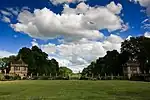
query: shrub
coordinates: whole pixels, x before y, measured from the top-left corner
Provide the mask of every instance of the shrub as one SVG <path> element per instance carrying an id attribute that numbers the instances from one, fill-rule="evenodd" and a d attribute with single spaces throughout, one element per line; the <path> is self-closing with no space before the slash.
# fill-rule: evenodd
<path id="1" fill-rule="evenodd" d="M 144 81 L 144 79 L 145 81 L 144 76 L 131 76 L 130 80 L 133 81 Z"/>
<path id="2" fill-rule="evenodd" d="M 10 80 L 11 77 L 9 75 L 5 75 L 4 77 L 6 80 Z"/>
<path id="3" fill-rule="evenodd" d="M 28 80 L 28 77 L 23 77 L 22 80 Z"/>
<path id="4" fill-rule="evenodd" d="M 107 80 L 111 80 L 111 76 L 108 76 L 104 79 Z"/>
<path id="5" fill-rule="evenodd" d="M 150 82 L 150 76 L 146 76 L 145 79 L 146 82 Z"/>
<path id="6" fill-rule="evenodd" d="M 81 75 L 80 80 L 88 80 L 88 77 L 82 76 Z"/>
<path id="7" fill-rule="evenodd" d="M 21 77 L 18 75 L 14 75 L 13 78 L 15 80 L 21 80 Z"/>
<path id="8" fill-rule="evenodd" d="M 82 78 L 81 76 L 81 78 L 77 77 L 70 77 L 70 80 L 78 80 Z"/>
<path id="9" fill-rule="evenodd" d="M 114 80 L 124 80 L 124 76 L 114 76 Z"/>
<path id="10" fill-rule="evenodd" d="M 34 76 L 29 79 L 33 80 L 38 80 L 39 77 L 38 76 Z"/>
<path id="11" fill-rule="evenodd" d="M 59 76 L 54 78 L 56 80 L 69 80 L 69 77 L 65 77 Z"/>
<path id="12" fill-rule="evenodd" d="M 42 76 L 38 77 L 38 80 L 47 80 L 51 77 L 47 76 Z"/>
<path id="13" fill-rule="evenodd" d="M 0 81 L 5 81 L 5 76 L 2 74 L 0 74 Z"/>
<path id="14" fill-rule="evenodd" d="M 106 77 L 105 76 L 101 76 L 101 80 L 106 80 Z"/>

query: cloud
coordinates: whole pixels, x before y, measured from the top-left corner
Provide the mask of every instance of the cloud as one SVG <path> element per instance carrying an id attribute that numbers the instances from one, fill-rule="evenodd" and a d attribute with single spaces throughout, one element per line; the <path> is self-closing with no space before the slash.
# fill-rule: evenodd
<path id="1" fill-rule="evenodd" d="M 150 32 L 145 32 L 144 35 L 145 37 L 150 38 Z"/>
<path id="2" fill-rule="evenodd" d="M 134 37 L 130 35 L 126 38 L 126 40 L 130 40 L 131 37 Z"/>
<path id="3" fill-rule="evenodd" d="M 14 15 L 17 16 L 19 13 L 20 12 L 18 8 L 17 7 L 15 8 L 7 8 L 8 11 Z M 23 6 L 23 8 L 24 8 L 24 7 Z"/>
<path id="4" fill-rule="evenodd" d="M 144 25 L 140 28 L 149 29 L 150 27 L 150 0 L 129 0 L 132 2 L 139 3 L 141 6 L 146 8 L 146 12 L 144 9 L 144 14 L 145 12 L 148 16 L 149 17 L 144 20 L 145 21 L 140 22 Z M 143 13 L 143 10 L 142 11 Z"/>
<path id="5" fill-rule="evenodd" d="M 124 32 L 128 30 L 129 29 L 130 29 L 129 23 L 125 23 L 127 24 L 122 25 L 122 30 L 119 32 Z"/>
<path id="6" fill-rule="evenodd" d="M 0 50 L 0 58 L 4 57 L 8 57 L 12 55 L 16 55 L 15 54 L 7 51 Z"/>
<path id="7" fill-rule="evenodd" d="M 141 28 L 148 29 L 150 28 L 150 22 L 149 18 L 147 18 L 140 23 L 142 24 Z"/>
<path id="8" fill-rule="evenodd" d="M 100 39 L 104 37 L 102 33 L 99 32 L 99 30 L 103 29 L 107 29 L 110 31 L 114 31 L 120 29 L 122 29 L 123 25 L 123 22 L 118 15 L 114 14 L 117 13 L 117 14 L 120 12 L 121 8 L 120 4 L 117 4 L 115 8 L 114 6 L 116 5 L 112 3 L 113 7 L 112 8 L 114 8 L 113 12 L 108 9 L 108 8 L 103 6 L 97 7 L 91 7 L 82 2 L 76 6 L 78 7 L 76 8 L 71 8 L 67 5 L 64 5 L 64 10 L 63 10 L 61 15 L 57 14 L 46 8 L 40 9 L 35 9 L 33 13 L 29 12 L 30 11 L 25 10 L 18 15 L 18 23 L 14 24 L 11 24 L 12 28 L 16 31 L 19 32 L 23 32 L 34 38 L 47 39 L 54 38 L 59 36 L 63 36 L 68 39 L 76 40 L 84 38 L 93 39 Z M 110 8 L 112 7 L 111 6 L 107 6 Z M 120 10 L 116 10 L 117 8 Z"/>
<path id="9" fill-rule="evenodd" d="M 9 18 L 5 16 L 3 16 L 1 20 L 4 22 L 9 23 L 11 22 Z"/>
<path id="10" fill-rule="evenodd" d="M 83 2 L 88 0 L 50 0 L 51 3 L 55 5 L 59 4 L 68 3 Z"/>
<path id="11" fill-rule="evenodd" d="M 146 8 L 146 12 L 149 17 L 150 15 L 150 0 L 129 0 L 136 3 L 139 3 L 141 6 Z"/>
<path id="12" fill-rule="evenodd" d="M 120 14 L 122 9 L 122 5 L 121 4 L 117 4 L 117 5 L 112 1 L 111 3 L 107 5 L 107 8 L 112 12 L 116 14 Z"/>
<path id="13" fill-rule="evenodd" d="M 36 39 L 32 39 L 34 40 L 31 42 L 32 46 L 39 46 L 39 44 L 38 44 Z"/>
<path id="14" fill-rule="evenodd" d="M 0 10 L 1 16 L 2 17 L 1 20 L 7 23 L 11 23 L 11 19 L 19 14 L 19 9 L 17 8 L 7 8 L 4 10 Z M 27 7 L 23 8 L 25 7 L 22 8 L 25 9 Z"/>
<path id="15" fill-rule="evenodd" d="M 11 16 L 13 15 L 9 12 L 2 10 L 0 10 L 1 14 L 5 16 Z"/>
<path id="16" fill-rule="evenodd" d="M 70 68 L 75 72 L 76 72 L 80 71 L 94 60 L 95 60 L 100 57 L 103 57 L 106 53 L 108 50 L 112 50 L 116 49 L 119 53 L 120 52 L 121 44 L 122 41 L 123 43 L 123 39 L 120 37 L 116 35 L 111 34 L 108 38 L 107 36 L 105 40 L 100 42 L 101 41 L 92 41 L 85 38 L 83 38 L 75 42 L 67 42 L 63 44 L 57 45 L 50 43 L 42 45 L 40 45 L 40 48 L 45 52 L 49 54 L 49 58 L 54 58 L 59 62 L 60 66 L 66 66 Z"/>

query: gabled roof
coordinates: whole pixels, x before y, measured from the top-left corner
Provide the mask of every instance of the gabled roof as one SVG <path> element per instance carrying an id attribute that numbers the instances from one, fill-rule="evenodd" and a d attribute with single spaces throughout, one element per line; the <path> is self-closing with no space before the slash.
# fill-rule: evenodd
<path id="1" fill-rule="evenodd" d="M 135 59 L 131 59 L 131 58 L 127 61 L 126 65 L 127 63 L 127 66 L 135 66 L 139 67 L 140 63 Z"/>
<path id="2" fill-rule="evenodd" d="M 16 61 L 12 62 L 11 61 L 11 65 L 16 66 L 22 66 L 27 67 L 29 65 L 27 64 L 23 61 L 21 57 L 20 58 L 20 59 Z"/>

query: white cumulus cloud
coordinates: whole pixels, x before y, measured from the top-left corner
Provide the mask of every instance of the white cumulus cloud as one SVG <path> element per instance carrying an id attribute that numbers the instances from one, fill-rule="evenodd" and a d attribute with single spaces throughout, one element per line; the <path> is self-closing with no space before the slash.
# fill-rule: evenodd
<path id="1" fill-rule="evenodd" d="M 15 54 L 7 51 L 1 50 L 0 51 L 0 58 L 4 57 L 8 57 L 12 55 L 16 55 Z"/>
<path id="2" fill-rule="evenodd" d="M 85 38 L 82 38 L 82 39 L 75 42 L 67 42 L 63 44 L 57 45 L 50 43 L 42 45 L 40 45 L 40 48 L 45 52 L 49 54 L 50 58 L 55 58 L 59 62 L 60 66 L 66 66 L 70 68 L 75 72 L 76 72 L 80 71 L 94 60 L 95 60 L 100 57 L 103 57 L 109 49 L 110 50 L 114 50 L 114 49 L 120 52 L 121 44 L 122 41 L 123 43 L 123 39 L 120 37 L 116 35 L 111 34 L 108 38 L 107 36 L 105 40 L 100 42 L 101 41 L 92 41 Z"/>
<path id="3" fill-rule="evenodd" d="M 12 16 L 12 14 L 11 13 L 4 10 L 0 10 L 0 13 L 5 16 Z"/>
<path id="4" fill-rule="evenodd" d="M 144 35 L 145 37 L 150 38 L 150 32 L 145 32 Z"/>
<path id="5" fill-rule="evenodd" d="M 122 5 L 121 4 L 117 4 L 117 5 L 113 2 L 112 2 L 106 6 L 108 7 L 107 8 L 111 11 L 116 14 L 120 14 L 122 9 Z"/>
<path id="6" fill-rule="evenodd" d="M 29 12 L 30 11 L 25 10 L 19 14 L 18 19 L 18 23 L 10 25 L 14 28 L 14 30 L 18 32 L 23 32 L 27 34 L 32 37 L 43 39 L 48 39 L 53 38 L 59 36 L 63 36 L 66 38 L 73 39 L 77 40 L 82 38 L 95 39 L 100 39 L 104 37 L 102 33 L 99 32 L 99 30 L 103 29 L 107 29 L 110 31 L 114 31 L 120 29 L 122 29 L 123 25 L 123 22 L 117 14 L 121 11 L 122 8 L 120 4 L 114 4 L 113 2 L 108 5 L 108 9 L 107 7 L 99 6 L 101 7 L 91 7 L 82 2 L 78 5 L 77 4 L 77 8 L 71 8 L 67 5 L 64 5 L 64 10 L 63 10 L 61 15 L 57 14 L 56 14 L 49 9 L 45 8 L 41 9 L 35 9 L 33 13 Z M 109 9 L 112 7 L 113 9 L 113 11 Z"/>
<path id="7" fill-rule="evenodd" d="M 53 2 L 51 3 L 55 5 L 65 3 L 71 3 L 79 2 L 83 1 L 81 2 L 86 1 L 88 0 L 50 0 L 50 2 Z"/>
<path id="8" fill-rule="evenodd" d="M 10 23 L 11 22 L 10 18 L 9 18 L 5 16 L 3 16 L 1 20 L 7 23 Z"/>
<path id="9" fill-rule="evenodd" d="M 129 1 L 134 1 L 135 3 L 139 3 L 142 7 L 146 7 L 146 11 L 149 16 L 150 16 L 150 0 L 131 0 Z"/>

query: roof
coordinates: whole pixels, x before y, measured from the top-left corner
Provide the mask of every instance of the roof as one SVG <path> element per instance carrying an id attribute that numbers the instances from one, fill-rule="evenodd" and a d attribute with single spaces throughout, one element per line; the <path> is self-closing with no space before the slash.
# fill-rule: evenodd
<path id="1" fill-rule="evenodd" d="M 15 66 L 19 66 L 26 67 L 29 65 L 25 63 L 24 62 L 20 56 L 20 59 L 16 61 L 12 62 L 11 61 L 11 65 Z"/>
<path id="2" fill-rule="evenodd" d="M 129 59 L 126 64 L 128 65 L 126 66 L 137 66 L 137 67 L 141 64 L 135 59 Z"/>

